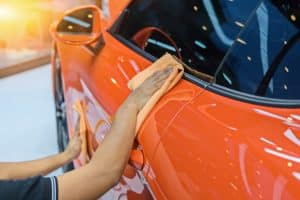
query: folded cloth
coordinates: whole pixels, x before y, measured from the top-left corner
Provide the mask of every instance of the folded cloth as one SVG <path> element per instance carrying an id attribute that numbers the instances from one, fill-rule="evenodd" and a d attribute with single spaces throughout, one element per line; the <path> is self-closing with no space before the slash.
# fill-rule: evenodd
<path id="1" fill-rule="evenodd" d="M 88 139 L 87 137 L 88 133 L 88 129 L 85 117 L 84 118 L 86 111 L 86 105 L 85 103 L 81 101 L 78 101 L 74 103 L 73 108 L 78 114 L 79 117 L 77 123 L 76 127 L 77 126 L 75 131 L 79 131 L 80 137 L 82 142 L 81 147 L 81 152 L 80 156 L 82 164 L 86 164 L 88 161 Z"/>
<path id="2" fill-rule="evenodd" d="M 129 89 L 134 90 L 140 86 L 144 81 L 154 73 L 157 71 L 165 69 L 165 68 L 170 66 L 174 68 L 172 72 L 166 80 L 165 82 L 159 90 L 155 92 L 151 98 L 148 101 L 139 113 L 137 117 L 136 132 L 137 132 L 147 116 L 155 105 L 160 99 L 160 98 L 176 85 L 183 75 L 184 71 L 184 69 L 182 65 L 179 61 L 169 54 L 166 54 L 163 56 L 143 71 L 137 74 L 133 79 L 129 81 L 128 85 Z"/>

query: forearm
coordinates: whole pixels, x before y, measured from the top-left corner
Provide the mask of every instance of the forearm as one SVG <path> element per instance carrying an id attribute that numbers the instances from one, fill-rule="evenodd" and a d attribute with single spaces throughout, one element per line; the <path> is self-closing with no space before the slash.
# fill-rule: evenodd
<path id="1" fill-rule="evenodd" d="M 135 132 L 137 116 L 138 111 L 135 105 L 128 103 L 130 101 L 125 101 L 123 105 L 119 109 L 114 118 L 114 121 L 112 125 L 111 129 L 105 138 L 101 146 L 96 152 L 90 164 L 94 164 L 99 166 L 99 163 L 105 164 L 107 169 L 115 170 L 123 172 L 123 170 L 127 162 L 131 151 L 135 136 Z"/>
<path id="2" fill-rule="evenodd" d="M 45 175 L 51 172 L 60 167 L 66 163 L 70 161 L 67 156 L 63 153 L 61 153 L 56 155 L 50 156 L 45 158 L 32 161 L 21 162 L 7 163 L 0 163 L 0 179 L 4 180 L 8 180 L 23 179 L 35 176 L 41 175 Z"/>
<path id="3" fill-rule="evenodd" d="M 78 183 L 78 189 L 75 197 L 72 193 L 59 192 L 59 199 L 95 199 L 117 183 L 128 160 L 135 136 L 136 120 L 138 111 L 136 107 L 127 101 L 121 106 L 115 116 L 113 124 L 111 129 L 95 153 L 90 163 L 80 169 L 58 177 L 60 191 L 68 191 L 76 188 L 73 183 Z"/>

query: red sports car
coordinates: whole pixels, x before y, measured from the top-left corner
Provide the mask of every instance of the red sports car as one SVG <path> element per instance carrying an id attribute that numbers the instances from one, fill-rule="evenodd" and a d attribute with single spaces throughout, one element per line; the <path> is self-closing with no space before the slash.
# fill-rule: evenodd
<path id="1" fill-rule="evenodd" d="M 158 58 L 167 52 L 176 56 L 185 64 L 185 74 L 179 84 L 159 101 L 141 127 L 129 163 L 119 184 L 104 195 L 103 199 L 277 199 L 300 199 L 300 69 L 299 65 L 300 39 L 300 5 L 298 1 L 253 0 L 249 1 L 234 0 L 104 0 L 100 7 L 89 5 L 66 12 L 62 19 L 52 26 L 52 31 L 55 41 L 53 57 L 53 78 L 56 107 L 59 148 L 63 150 L 74 131 L 74 127 L 79 114 L 84 119 L 87 132 L 85 146 L 81 155 L 73 164 L 76 168 L 88 162 L 96 148 L 100 146 L 111 124 L 111 120 L 118 107 L 130 92 L 127 86 L 128 81 Z M 83 107 L 83 113 L 77 113 L 72 106 L 79 101 Z M 65 166 L 66 170 L 73 166 Z"/>

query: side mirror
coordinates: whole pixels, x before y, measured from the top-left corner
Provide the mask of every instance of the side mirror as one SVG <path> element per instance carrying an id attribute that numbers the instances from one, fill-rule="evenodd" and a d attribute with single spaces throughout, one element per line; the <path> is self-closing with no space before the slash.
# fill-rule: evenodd
<path id="1" fill-rule="evenodd" d="M 67 12 L 58 22 L 52 25 L 51 31 L 55 39 L 67 44 L 74 45 L 86 45 L 91 43 L 97 40 L 101 36 L 100 17 L 101 17 L 99 8 L 95 6 L 85 6 Z"/>

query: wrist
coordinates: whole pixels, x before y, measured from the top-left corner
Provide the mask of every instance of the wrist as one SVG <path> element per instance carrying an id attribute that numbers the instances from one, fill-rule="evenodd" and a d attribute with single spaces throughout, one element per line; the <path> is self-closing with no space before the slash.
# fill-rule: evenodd
<path id="1" fill-rule="evenodd" d="M 64 152 L 60 153 L 60 159 L 63 164 L 65 164 L 71 162 L 73 159 L 71 155 L 65 150 Z"/>

